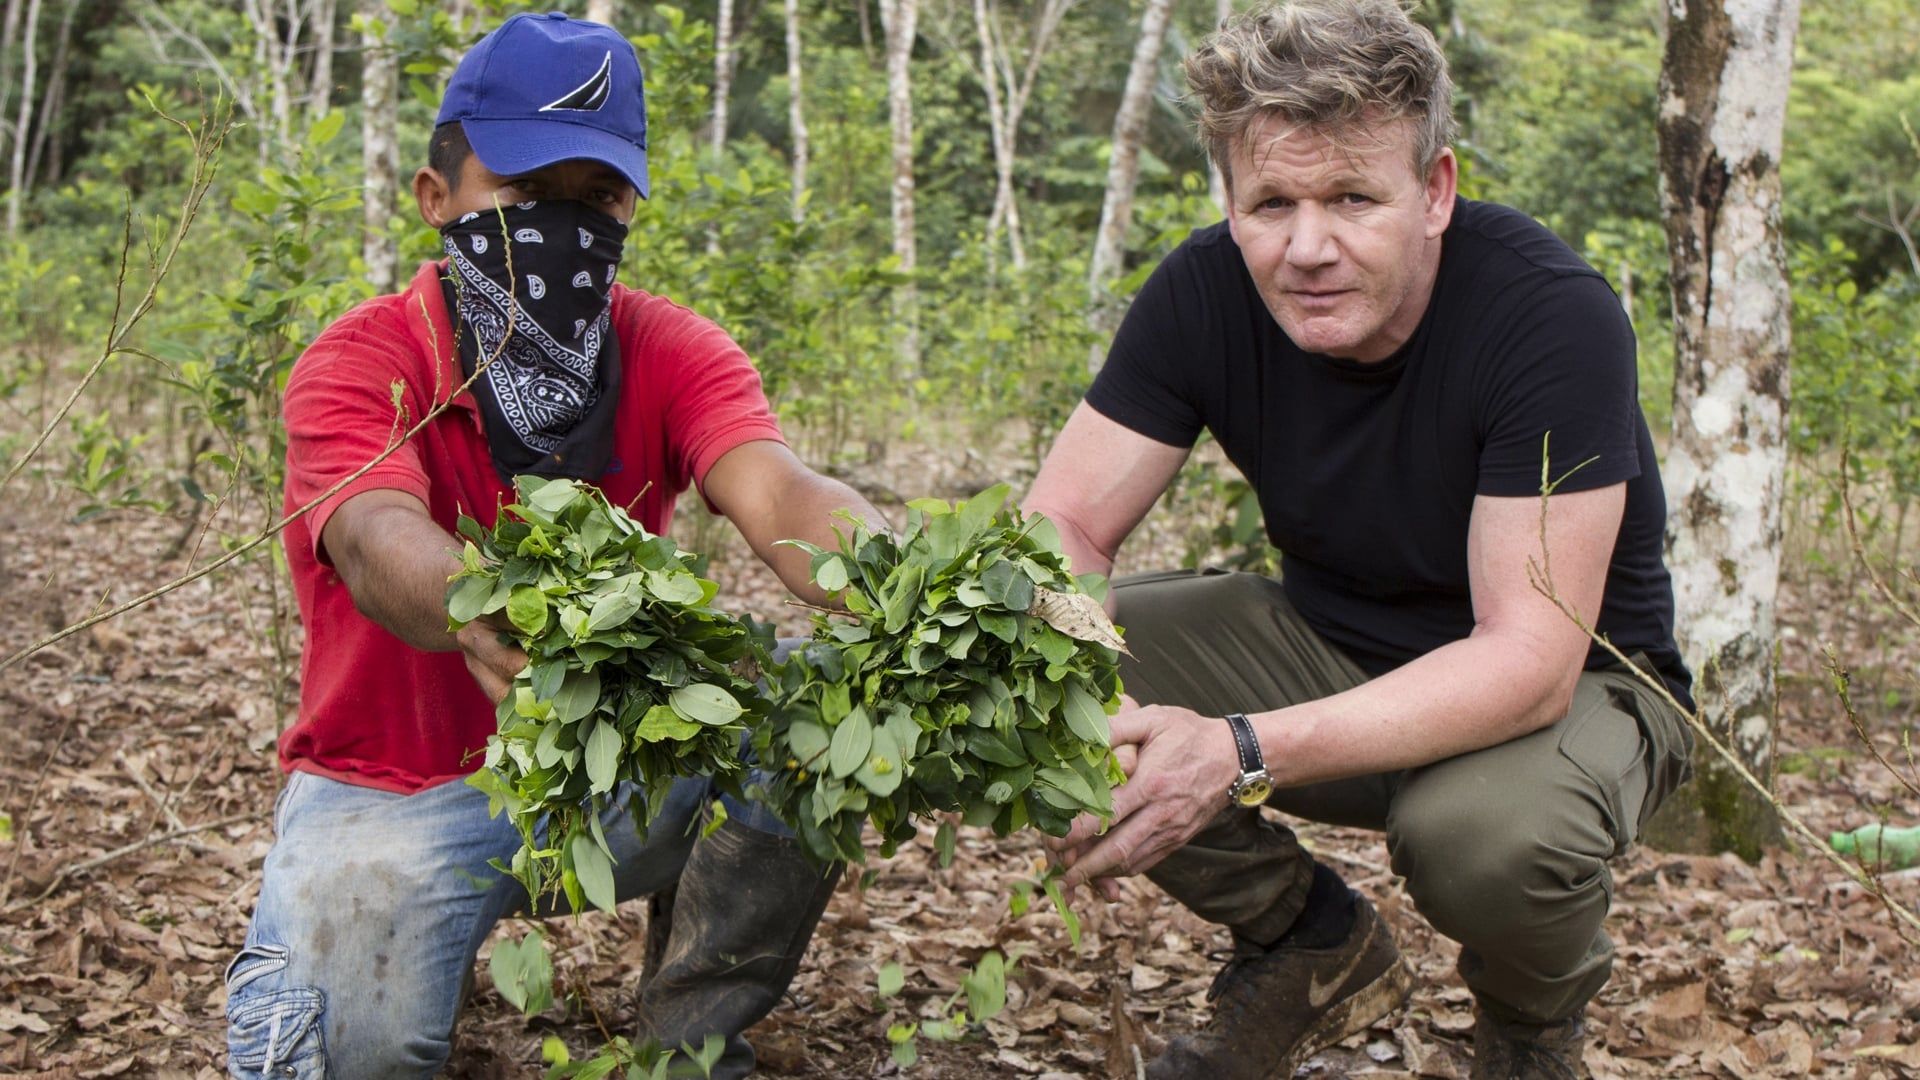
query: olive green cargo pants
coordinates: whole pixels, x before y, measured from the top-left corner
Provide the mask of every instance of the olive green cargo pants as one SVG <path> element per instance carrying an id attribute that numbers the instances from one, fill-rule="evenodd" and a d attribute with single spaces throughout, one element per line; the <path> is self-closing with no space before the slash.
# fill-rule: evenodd
<path id="1" fill-rule="evenodd" d="M 1277 790 L 1266 804 L 1288 816 L 1385 831 L 1393 871 L 1404 878 L 1415 907 L 1438 931 L 1463 945 L 1459 970 L 1480 1001 L 1510 1021 L 1556 1022 L 1577 1013 L 1608 978 L 1614 949 L 1602 926 L 1614 888 L 1606 861 L 1626 849 L 1656 807 L 1688 774 L 1692 737 L 1683 717 L 1625 668 L 1583 674 L 1567 716 L 1545 729 L 1502 744 L 1409 770 Z M 1270 710 L 1339 693 L 1368 679 L 1352 661 L 1305 624 L 1274 580 L 1256 574 L 1184 571 L 1134 576 L 1116 582 L 1117 616 L 1134 658 L 1121 669 L 1127 691 L 1142 704 L 1182 705 L 1208 717 Z M 1291 832 L 1255 810 L 1228 810 L 1147 876 L 1199 915 L 1263 944 L 1276 940 L 1298 916 L 1310 882 L 1312 861 Z"/>

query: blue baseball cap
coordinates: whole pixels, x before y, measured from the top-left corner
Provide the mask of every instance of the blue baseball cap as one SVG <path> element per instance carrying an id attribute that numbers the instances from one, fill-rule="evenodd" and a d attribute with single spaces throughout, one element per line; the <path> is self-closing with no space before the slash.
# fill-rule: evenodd
<path id="1" fill-rule="evenodd" d="M 648 194 L 647 131 L 642 72 L 631 44 L 611 27 L 554 13 L 515 15 L 480 41 L 461 60 L 449 81 L 436 124 L 459 121 L 476 156 L 490 171 L 507 176 L 527 173 L 566 159 L 587 159 L 602 162 L 622 173 L 644 199 Z"/>

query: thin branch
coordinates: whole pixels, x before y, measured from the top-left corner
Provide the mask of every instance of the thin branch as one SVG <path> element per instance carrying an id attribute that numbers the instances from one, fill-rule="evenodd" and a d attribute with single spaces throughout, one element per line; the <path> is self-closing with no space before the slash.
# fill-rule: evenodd
<path id="1" fill-rule="evenodd" d="M 1851 672 L 1840 663 L 1832 645 L 1824 645 L 1822 649 L 1826 666 L 1845 715 L 1859 740 L 1865 745 L 1872 757 L 1913 795 L 1920 797 L 1920 786 L 1906 776 L 1884 756 L 1862 721 L 1853 702 L 1850 691 Z"/>
<path id="2" fill-rule="evenodd" d="M 120 352 L 125 341 L 155 303 L 160 286 L 166 278 L 203 201 L 215 178 L 219 150 L 231 125 L 231 112 L 220 113 L 220 103 L 203 116 L 199 130 L 165 113 L 149 98 L 149 105 L 162 118 L 187 132 L 193 144 L 194 170 L 181 205 L 181 214 L 163 256 L 154 263 L 145 294 L 122 322 L 121 313 L 131 240 L 132 209 L 130 197 L 124 215 L 122 248 L 115 290 L 115 306 L 104 346 L 65 401 L 49 419 L 40 434 L 0 480 L 0 494 L 46 444 L 52 434 L 105 364 Z"/>
<path id="3" fill-rule="evenodd" d="M 1850 442 L 1843 440 L 1840 463 L 1839 492 L 1852 553 L 1858 563 L 1865 571 L 1874 589 L 1893 609 L 1899 616 L 1920 630 L 1920 613 L 1898 595 L 1884 580 L 1869 559 L 1858 528 L 1857 518 L 1849 484 L 1851 457 Z"/>
<path id="4" fill-rule="evenodd" d="M 475 364 L 473 373 L 460 383 L 447 398 L 438 402 L 389 446 L 370 460 L 255 536 L 202 567 L 176 577 L 109 610 L 91 615 L 7 656 L 0 660 L 0 671 L 5 671 L 34 653 L 90 627 L 135 609 L 212 573 L 274 539 L 289 526 L 385 461 L 448 409 L 501 355 L 512 336 L 511 332 L 502 338 L 492 352 Z M 517 316 L 517 299 L 511 286 L 508 295 L 510 327 Z M 509 281 L 514 281 L 510 243 L 505 251 Z M 496 199 L 496 212 L 503 214 L 503 209 Z M 423 296 L 420 302 L 425 315 L 425 301 Z"/>
<path id="5" fill-rule="evenodd" d="M 53 746 L 42 763 L 24 809 L 20 817 L 17 831 L 23 835 L 29 827 L 48 772 L 67 738 L 79 710 L 71 708 L 62 720 Z M 4 902 L 10 895 L 21 857 L 26 847 L 25 837 L 21 834 L 16 840 L 15 849 L 9 863 L 4 879 L 0 879 L 0 902 Z"/>
<path id="6" fill-rule="evenodd" d="M 1880 899 L 1890 913 L 1916 931 L 1920 931 L 1920 914 L 1892 899 L 1872 874 L 1836 851 L 1779 800 L 1764 782 L 1754 776 L 1737 754 L 1720 739 L 1700 710 L 1689 710 L 1680 703 L 1663 681 L 1630 660 L 1608 637 L 1597 632 L 1572 605 L 1558 594 L 1550 573 L 1542 562 L 1529 557 L 1527 567 L 1530 586 L 1633 675 L 1672 707 L 1744 783 L 1760 795 L 1786 823 L 1808 843 L 1809 847 L 1840 869 L 1847 877 Z M 1546 514 L 1545 506 L 1551 495 L 1550 489 L 1542 491 L 1542 522 Z M 1548 545 L 1544 524 L 1540 537 L 1543 556 Z"/>
<path id="7" fill-rule="evenodd" d="M 69 881 L 131 854 L 203 832 L 235 824 L 259 820 L 267 817 L 267 811 L 254 810 L 174 830 L 122 846 L 90 859 L 62 868 L 37 895 L 12 902 L 3 910 L 9 914 L 41 902 Z"/>
<path id="8" fill-rule="evenodd" d="M 212 71 L 223 87 L 250 121 L 257 121 L 258 113 L 250 92 L 236 81 L 201 38 L 186 31 L 169 17 L 161 5 L 153 4 L 134 15 L 135 21 L 147 35 L 157 56 L 170 62 L 188 66 L 185 62 L 169 55 L 158 34 L 146 21 L 149 16 L 157 20 L 171 35 L 180 39 L 202 58 L 201 66 Z"/>
<path id="9" fill-rule="evenodd" d="M 121 751 L 116 750 L 114 754 L 115 761 L 140 789 L 155 805 L 157 815 L 164 815 L 170 825 L 177 830 L 186 827 L 173 810 L 170 804 L 153 786 L 147 779 L 141 766 L 137 765 Z"/>
<path id="10" fill-rule="evenodd" d="M 1893 234 L 1900 242 L 1909 260 L 1910 268 L 1916 276 L 1920 276 L 1920 249 L 1916 249 L 1916 245 L 1909 227 L 1914 217 L 1914 211 L 1910 210 L 1906 215 L 1900 215 L 1897 211 L 1894 192 L 1890 189 L 1886 193 L 1888 210 L 1886 219 L 1879 218 L 1860 210 L 1855 211 L 1856 218 L 1868 225 Z M 1920 209 L 1920 204 L 1916 204 L 1915 209 Z"/>

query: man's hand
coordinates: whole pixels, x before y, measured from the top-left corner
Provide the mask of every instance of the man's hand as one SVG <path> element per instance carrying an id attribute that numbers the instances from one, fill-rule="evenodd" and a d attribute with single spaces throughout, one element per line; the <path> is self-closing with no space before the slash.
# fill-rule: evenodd
<path id="1" fill-rule="evenodd" d="M 1115 752 L 1131 778 L 1115 792 L 1112 824 L 1101 834 L 1098 816 L 1082 815 L 1066 837 L 1046 841 L 1056 860 L 1068 870 L 1062 882 L 1067 891 L 1090 882 L 1109 900 L 1119 898 L 1115 878 L 1145 872 L 1200 831 L 1225 806 L 1226 792 L 1241 771 L 1231 729 L 1221 720 L 1176 707 L 1147 705 L 1117 714 L 1111 724 Z"/>
<path id="2" fill-rule="evenodd" d="M 469 671 L 490 700 L 497 704 L 510 694 L 515 676 L 528 665 L 528 656 L 515 644 L 510 632 L 511 628 L 503 613 L 495 613 L 472 620 L 455 633 L 455 637 Z"/>

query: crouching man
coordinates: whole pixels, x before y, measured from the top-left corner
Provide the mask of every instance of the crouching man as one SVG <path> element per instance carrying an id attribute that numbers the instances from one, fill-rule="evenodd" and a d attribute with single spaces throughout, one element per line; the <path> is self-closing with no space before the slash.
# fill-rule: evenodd
<path id="1" fill-rule="evenodd" d="M 1609 284 L 1547 230 L 1516 210 L 1457 197 L 1448 71 L 1434 39 L 1391 0 L 1300 0 L 1232 18 L 1185 62 L 1205 141 L 1230 193 L 1226 222 L 1196 231 L 1158 267 L 1130 308 L 1103 368 L 1051 451 L 1025 505 L 1056 520 L 1078 572 L 1109 570 L 1115 552 L 1175 476 L 1201 431 L 1209 431 L 1256 489 L 1283 576 L 1173 573 L 1121 581 L 1113 596 L 1134 657 L 1122 675 L 1139 706 L 1114 718 L 1114 739 L 1137 758 L 1105 834 L 1085 820 L 1056 848 L 1073 884 L 1143 872 L 1185 906 L 1231 929 L 1237 952 L 1214 982 L 1207 1028 L 1175 1039 L 1148 1071 L 1154 1078 L 1286 1078 L 1315 1052 L 1393 1012 L 1411 980 L 1379 915 L 1263 811 L 1380 830 L 1417 911 L 1462 947 L 1458 970 L 1476 999 L 1475 1078 L 1582 1076 L 1583 1009 L 1610 974 L 1608 865 L 1685 775 L 1691 740 L 1681 716 L 1532 588 L 1527 569 L 1548 559 L 1559 596 L 1684 702 L 1691 682 L 1673 643 L 1671 586 L 1663 560 L 1664 495 L 1636 391 L 1635 339 Z M 1558 486 L 1542 519 L 1543 449 Z"/>
<path id="2" fill-rule="evenodd" d="M 370 300 L 339 318 L 297 361 L 286 391 L 288 511 L 306 505 L 383 453 L 392 438 L 452 396 L 452 404 L 400 449 L 332 494 L 285 531 L 286 551 L 306 632 L 300 717 L 278 744 L 287 776 L 252 924 L 227 977 L 231 1076 L 429 1077 L 445 1065 L 477 950 L 500 918 L 527 906 L 525 891 L 488 862 L 510 859 L 520 840 L 505 818 L 489 818 L 487 796 L 462 782 L 495 725 L 494 708 L 527 658 L 493 627 L 476 622 L 450 635 L 442 597 L 460 563 L 451 529 L 463 511 L 489 525 L 520 474 L 594 482 L 649 530 L 664 532 L 676 498 L 691 482 L 798 595 L 825 602 L 808 583 L 806 554 L 773 544 L 786 536 L 832 543 L 829 515 L 839 508 L 881 520 L 850 488 L 812 473 L 786 448 L 750 361 L 720 328 L 683 307 L 613 281 L 637 199 L 647 196 L 647 133 L 640 68 L 630 44 L 609 28 L 556 14 L 515 16 L 471 49 L 453 74 L 415 193 L 421 218 L 443 234 L 445 260 L 424 265 L 402 293 Z M 641 991 L 639 1034 L 673 1047 L 718 1032 L 730 1038 L 715 1076 L 744 1076 L 754 1059 L 740 1032 L 770 1011 L 794 974 L 836 878 L 804 861 L 796 841 L 759 805 L 733 805 L 722 828 L 696 845 L 688 825 L 713 796 L 704 782 L 680 781 L 642 844 L 625 812 L 643 793 L 625 788 L 605 819 L 622 900 L 678 884 L 680 897 L 660 964 Z M 484 364 L 470 391 L 453 393 Z"/>

